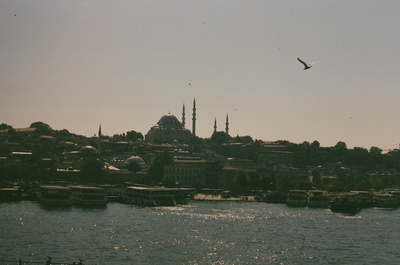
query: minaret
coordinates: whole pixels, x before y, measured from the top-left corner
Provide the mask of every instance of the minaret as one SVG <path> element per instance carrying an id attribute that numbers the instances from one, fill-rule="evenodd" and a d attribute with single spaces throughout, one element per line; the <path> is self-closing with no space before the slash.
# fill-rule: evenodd
<path id="1" fill-rule="evenodd" d="M 99 125 L 98 138 L 98 152 L 101 153 L 101 135 L 102 137 L 101 128 L 101 124 Z"/>
<path id="2" fill-rule="evenodd" d="M 195 99 L 194 97 L 193 106 L 192 122 L 192 133 L 195 137 L 196 135 L 196 104 Z"/>
<path id="3" fill-rule="evenodd" d="M 185 128 L 185 104 L 183 104 L 182 119 L 182 127 Z"/>
<path id="4" fill-rule="evenodd" d="M 217 122 L 215 117 L 214 126 L 214 133 L 218 132 L 217 131 Z"/>
<path id="5" fill-rule="evenodd" d="M 229 134 L 229 126 L 228 117 L 228 113 L 226 116 L 226 126 L 225 131 L 228 136 Z"/>

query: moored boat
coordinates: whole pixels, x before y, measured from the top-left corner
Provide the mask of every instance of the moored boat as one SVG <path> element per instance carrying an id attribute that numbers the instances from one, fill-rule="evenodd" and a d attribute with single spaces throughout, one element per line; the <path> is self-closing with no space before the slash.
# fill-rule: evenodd
<path id="1" fill-rule="evenodd" d="M 268 203 L 286 203 L 287 201 L 288 195 L 286 192 L 278 191 L 271 191 L 266 193 L 265 193 L 263 197 L 263 201 L 264 201 Z"/>
<path id="2" fill-rule="evenodd" d="M 356 194 L 357 196 L 358 202 L 360 207 L 363 208 L 368 208 L 373 206 L 373 195 L 371 192 L 367 191 L 351 191 L 352 194 Z"/>
<path id="3" fill-rule="evenodd" d="M 124 188 L 120 186 L 114 185 L 100 185 L 97 187 L 104 188 L 106 191 L 106 197 L 109 203 L 110 202 L 123 202 L 123 196 Z"/>
<path id="4" fill-rule="evenodd" d="M 8 201 L 6 202 L 15 201 L 20 201 L 22 197 L 21 193 L 22 195 L 21 189 L 12 187 L 7 187 L 9 188 L 0 188 L 0 202 L 3 202 Z"/>
<path id="5" fill-rule="evenodd" d="M 354 214 L 360 211 L 361 209 L 357 194 L 353 193 L 342 193 L 333 197 L 332 201 L 330 203 L 330 209 L 332 212 Z"/>
<path id="6" fill-rule="evenodd" d="M 91 186 L 82 186 L 78 185 L 80 186 L 69 186 L 69 187 L 71 191 L 71 198 L 73 205 L 85 207 L 103 207 L 107 206 L 108 202 L 107 197 L 107 193 L 105 189 L 103 188 Z"/>
<path id="7" fill-rule="evenodd" d="M 176 188 L 175 191 L 175 198 L 178 205 L 183 205 L 188 204 L 189 201 L 194 198 L 194 189 L 192 188 Z"/>
<path id="8" fill-rule="evenodd" d="M 384 191 L 390 194 L 395 198 L 396 198 L 400 206 L 400 190 L 398 189 L 385 189 Z"/>
<path id="9" fill-rule="evenodd" d="M 46 207 L 68 207 L 72 206 L 72 202 L 70 196 L 71 193 L 69 188 L 67 187 L 61 186 L 43 185 L 45 186 L 40 186 L 40 190 L 37 199 L 38 197 L 38 202 L 42 205 Z"/>
<path id="10" fill-rule="evenodd" d="M 188 197 L 192 190 L 192 189 L 167 188 L 163 187 L 136 186 L 135 186 L 130 186 L 126 188 L 125 195 L 125 202 L 129 204 L 133 204 L 143 206 L 175 206 L 178 204 L 186 204 L 188 200 Z"/>
<path id="11" fill-rule="evenodd" d="M 287 203 L 286 201 L 287 206 L 298 207 L 303 207 L 307 206 L 308 202 L 308 198 L 307 193 L 305 190 L 290 190 L 288 193 Z"/>
<path id="12" fill-rule="evenodd" d="M 387 192 L 378 192 L 373 194 L 373 203 L 374 207 L 383 208 L 396 208 L 400 207 L 400 203 L 398 198 L 392 194 Z"/>
<path id="13" fill-rule="evenodd" d="M 310 190 L 308 196 L 308 207 L 313 208 L 327 208 L 329 207 L 330 199 L 327 192 L 322 190 Z"/>

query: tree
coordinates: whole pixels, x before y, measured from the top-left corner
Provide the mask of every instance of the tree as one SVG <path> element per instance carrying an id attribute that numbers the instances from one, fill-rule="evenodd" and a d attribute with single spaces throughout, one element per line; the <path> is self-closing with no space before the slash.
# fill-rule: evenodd
<path id="1" fill-rule="evenodd" d="M 40 121 L 36 122 L 35 122 L 30 125 L 30 128 L 36 128 L 36 133 L 42 135 L 50 135 L 52 132 L 53 131 L 51 127 L 47 124 Z"/>
<path id="2" fill-rule="evenodd" d="M 87 158 L 82 161 L 80 168 L 80 170 L 81 182 L 86 183 L 94 182 L 97 183 L 97 182 L 101 182 L 102 176 L 102 172 L 103 164 L 100 160 L 91 158 Z"/>
<path id="3" fill-rule="evenodd" d="M 0 126 L 0 130 L 9 129 L 13 128 L 11 127 L 13 126 L 3 123 L 1 123 Z"/>
<path id="4" fill-rule="evenodd" d="M 254 142 L 251 136 L 241 136 L 237 135 L 235 138 L 235 141 L 239 143 L 252 143 Z"/>
<path id="5" fill-rule="evenodd" d="M 314 141 L 311 143 L 311 147 L 315 148 L 319 148 L 320 147 L 320 143 L 318 141 Z"/>
<path id="6" fill-rule="evenodd" d="M 233 180 L 231 190 L 235 192 L 241 192 L 246 191 L 249 185 L 250 181 L 250 179 L 248 175 L 245 171 L 241 170 L 238 170 L 236 175 Z"/>
<path id="7" fill-rule="evenodd" d="M 154 160 L 149 167 L 148 174 L 150 175 L 152 180 L 157 183 L 162 181 L 164 176 L 164 164 L 159 160 Z"/>
<path id="8" fill-rule="evenodd" d="M 216 144 L 221 144 L 228 143 L 231 138 L 229 135 L 224 132 L 220 131 L 218 132 L 214 132 L 212 136 L 211 137 L 211 141 Z"/>
<path id="9" fill-rule="evenodd" d="M 112 137 L 112 141 L 115 142 L 119 142 L 124 141 L 124 139 L 123 135 L 119 134 L 114 134 Z"/>
<path id="10" fill-rule="evenodd" d="M 136 174 L 138 172 L 142 169 L 142 166 L 136 162 L 131 162 L 130 164 L 129 162 L 128 169 L 128 170 Z"/>
<path id="11" fill-rule="evenodd" d="M 67 129 L 63 129 L 61 130 L 57 130 L 54 132 L 56 137 L 64 138 L 68 138 L 72 136 L 72 135 Z"/>
<path id="12" fill-rule="evenodd" d="M 149 174 L 156 183 L 161 182 L 163 182 L 162 181 L 164 177 L 164 167 L 167 165 L 172 165 L 174 160 L 172 156 L 168 151 L 165 151 L 162 153 L 157 154 L 155 158 L 151 164 L 148 171 Z"/>
<path id="13" fill-rule="evenodd" d="M 345 142 L 340 141 L 333 147 L 337 150 L 347 150 L 347 146 Z"/>
<path id="14" fill-rule="evenodd" d="M 374 147 L 374 146 L 370 148 L 369 153 L 372 155 L 378 156 L 382 154 L 382 149 L 378 147 Z"/>
<path id="15" fill-rule="evenodd" d="M 313 184 L 314 184 L 319 188 L 321 184 L 321 174 L 319 170 L 314 168 L 314 170 L 313 168 L 311 172 L 312 180 Z"/>
<path id="16" fill-rule="evenodd" d="M 7 133 L 12 136 L 14 136 L 16 134 L 16 130 L 13 128 L 9 128 L 11 129 L 8 129 Z"/>
<path id="17" fill-rule="evenodd" d="M 369 154 L 367 149 L 360 147 L 354 147 L 353 149 L 349 151 L 349 158 L 347 159 L 349 164 L 356 165 L 363 165 L 368 162 L 368 160 Z"/>
<path id="18" fill-rule="evenodd" d="M 144 138 L 142 133 L 134 131 L 135 130 L 131 130 L 126 133 L 126 140 L 132 141 L 133 142 L 139 139 L 143 139 Z"/>
<path id="19" fill-rule="evenodd" d="M 375 168 L 381 166 L 385 163 L 385 157 L 382 153 L 382 149 L 381 149 L 377 147 L 371 147 L 369 151 L 369 159 L 368 164 L 371 168 Z M 387 155 L 386 157 L 388 157 Z"/>
<path id="20" fill-rule="evenodd" d="M 339 141 L 332 149 L 332 159 L 335 160 L 337 161 L 335 162 L 340 162 L 344 161 L 346 155 L 348 150 L 347 151 L 347 147 L 346 143 Z"/>

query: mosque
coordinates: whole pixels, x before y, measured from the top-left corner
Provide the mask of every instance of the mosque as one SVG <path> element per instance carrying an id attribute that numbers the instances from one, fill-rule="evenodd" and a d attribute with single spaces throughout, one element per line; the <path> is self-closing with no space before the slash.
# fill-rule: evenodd
<path id="1" fill-rule="evenodd" d="M 196 103 L 195 98 L 193 102 L 192 123 L 192 130 L 185 128 L 186 123 L 185 120 L 185 104 L 183 104 L 182 119 L 180 122 L 177 117 L 171 114 L 170 113 L 162 116 L 156 125 L 152 126 L 145 136 L 145 140 L 150 143 L 157 144 L 178 142 L 181 143 L 188 143 L 192 139 L 196 137 Z M 225 131 L 228 135 L 229 130 L 228 115 L 226 117 L 226 126 Z M 217 129 L 216 119 L 215 118 L 214 125 L 214 133 Z"/>

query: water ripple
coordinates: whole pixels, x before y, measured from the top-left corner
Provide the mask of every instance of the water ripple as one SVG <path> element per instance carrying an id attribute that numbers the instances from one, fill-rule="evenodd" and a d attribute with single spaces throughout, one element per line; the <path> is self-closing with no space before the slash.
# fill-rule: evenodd
<path id="1" fill-rule="evenodd" d="M 104 209 L 91 209 L 47 210 L 30 201 L 13 204 L 0 204 L 1 235 L 3 239 L 0 245 L 0 256 L 12 260 L 20 258 L 33 261 L 44 261 L 47 255 L 52 256 L 56 261 L 77 261 L 80 257 L 88 264 L 273 264 L 376 264 L 387 263 L 391 264 L 400 258 L 397 248 L 400 236 L 400 230 L 391 228 L 397 227 L 400 216 L 400 210 L 386 211 L 379 209 L 364 210 L 354 216 L 336 214 L 324 209 L 289 208 L 284 205 L 260 203 L 201 203 L 193 202 L 186 206 L 174 207 L 146 208 L 120 204 L 110 204 Z"/>

